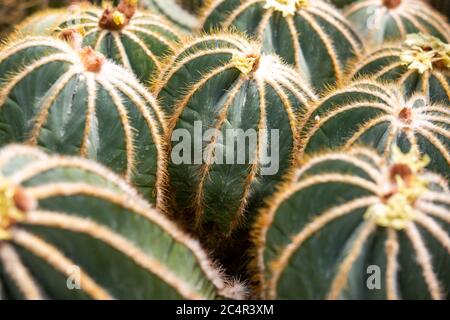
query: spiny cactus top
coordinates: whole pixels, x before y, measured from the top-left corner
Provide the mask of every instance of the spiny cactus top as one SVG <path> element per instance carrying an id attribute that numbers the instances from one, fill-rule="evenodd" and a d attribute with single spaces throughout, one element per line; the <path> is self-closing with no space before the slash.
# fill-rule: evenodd
<path id="1" fill-rule="evenodd" d="M 395 85 L 384 85 L 368 80 L 363 80 L 329 93 L 314 107 L 306 118 L 303 139 L 304 152 L 309 154 L 330 148 L 349 147 L 355 144 L 364 144 L 372 146 L 385 154 L 390 150 L 393 143 L 397 143 L 402 149 L 408 150 L 411 145 L 416 146 L 422 152 L 430 155 L 431 159 L 430 169 L 450 178 L 450 112 L 447 105 L 431 104 L 425 96 L 417 95 L 406 99 L 401 89 Z"/>
<path id="2" fill-rule="evenodd" d="M 61 25 L 61 29 L 72 28 L 84 33 L 83 44 L 91 46 L 96 50 L 130 70 L 142 81 L 149 81 L 152 77 L 157 75 L 161 68 L 161 62 L 165 56 L 173 52 L 175 44 L 179 39 L 178 31 L 160 16 L 150 13 L 137 11 L 137 0 L 121 0 L 118 6 L 113 8 L 108 8 L 104 10 L 94 9 L 83 10 L 74 14 L 65 22 Z"/>
<path id="3" fill-rule="evenodd" d="M 220 272 L 215 269 L 201 247 L 138 196 L 135 191 L 110 171 L 90 161 L 56 156 L 48 156 L 33 148 L 18 146 L 11 146 L 0 150 L 0 286 L 6 289 L 8 299 L 39 299 L 43 298 L 66 299 L 182 299 L 214 299 L 222 295 L 232 298 L 239 298 L 239 285 L 233 287 L 226 283 Z"/>
<path id="4" fill-rule="evenodd" d="M 207 235 L 213 237 L 227 235 L 243 221 L 244 213 L 248 207 L 260 206 L 265 195 L 272 192 L 275 187 L 290 170 L 299 147 L 298 118 L 305 113 L 311 100 L 316 100 L 315 95 L 295 70 L 283 64 L 277 56 L 260 54 L 260 44 L 250 42 L 243 37 L 235 34 L 221 33 L 191 39 L 180 48 L 153 89 L 171 117 L 168 133 L 173 142 L 172 158 L 181 152 L 178 142 L 184 141 L 183 134 L 187 132 L 192 139 L 188 143 L 190 150 L 184 150 L 183 161 L 172 161 L 169 166 L 171 187 L 179 209 L 193 210 L 183 216 L 194 220 L 197 228 L 204 229 Z M 203 141 L 194 141 L 211 129 L 222 132 L 222 139 L 214 135 Z M 272 166 L 276 171 L 261 176 L 262 168 Z M 272 163 L 264 162 L 271 156 L 275 157 Z M 230 137 L 230 133 L 238 134 Z M 251 145 L 249 140 L 256 144 Z"/>
<path id="5" fill-rule="evenodd" d="M 315 88 L 322 89 L 341 80 L 345 66 L 349 60 L 358 56 L 362 50 L 359 38 L 352 29 L 349 24 L 336 8 L 320 0 L 311 1 L 300 0 L 216 0 L 207 5 L 203 12 L 203 29 L 208 30 L 221 26 L 227 28 L 232 26 L 240 30 L 257 36 L 262 40 L 264 51 L 270 53 L 277 53 L 287 62 L 295 66 L 312 83 Z"/>
<path id="6" fill-rule="evenodd" d="M 141 0 L 141 2 L 146 8 L 151 9 L 161 14 L 178 27 L 185 32 L 188 33 L 192 32 L 198 25 L 198 18 L 192 13 L 186 10 L 179 4 L 177 0 Z"/>
<path id="7" fill-rule="evenodd" d="M 256 256 L 253 266 L 258 270 L 261 293 L 266 298 L 295 299 L 450 299 L 450 194 L 445 179 L 423 169 L 430 159 L 426 156 L 420 156 L 414 148 L 406 154 L 394 148 L 392 154 L 384 158 L 369 149 L 355 148 L 346 152 L 328 153 L 310 158 L 298 173 L 295 182 L 284 187 L 268 202 L 270 206 L 260 217 L 254 233 Z"/>
<path id="8" fill-rule="evenodd" d="M 397 81 L 409 95 L 419 92 L 429 97 L 431 101 L 435 102 L 450 103 L 450 44 L 441 41 L 433 36 L 421 34 L 409 34 L 404 44 L 392 45 L 387 45 L 381 48 L 375 50 L 356 63 L 349 74 L 349 79 L 356 79 L 362 77 L 372 77 L 379 80 L 386 81 Z"/>
<path id="9" fill-rule="evenodd" d="M 357 30 L 361 33 L 363 39 L 370 45 L 379 45 L 389 41 L 400 40 L 405 39 L 407 34 L 420 32 L 433 35 L 444 41 L 450 39 L 450 29 L 446 18 L 441 15 L 422 0 L 362 0 L 356 2 L 344 10 L 344 14 L 354 25 Z"/>
<path id="10" fill-rule="evenodd" d="M 165 159 L 162 137 L 166 129 L 163 114 L 152 95 L 138 81 L 132 74 L 108 60 L 88 47 L 81 49 L 73 48 L 63 41 L 44 37 L 27 37 L 9 45 L 0 52 L 0 145 L 15 142 L 23 142 L 34 145 L 38 144 L 48 150 L 64 154 L 76 154 L 96 160 L 124 175 L 126 179 L 134 183 L 145 195 L 151 201 L 161 202 L 160 186 L 164 175 Z M 67 33 L 67 40 L 75 46 L 79 39 L 76 33 Z"/>

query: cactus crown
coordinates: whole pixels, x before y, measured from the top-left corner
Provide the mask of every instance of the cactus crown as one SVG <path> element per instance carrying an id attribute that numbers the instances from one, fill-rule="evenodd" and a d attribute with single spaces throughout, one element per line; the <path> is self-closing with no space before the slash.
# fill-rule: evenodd
<path id="1" fill-rule="evenodd" d="M 419 93 L 412 96 L 407 95 L 395 85 L 384 84 L 371 80 L 362 79 L 352 83 L 346 87 L 332 91 L 313 107 L 305 118 L 302 126 L 304 129 L 302 134 L 303 138 L 304 152 L 310 154 L 327 148 L 350 147 L 356 144 L 364 143 L 376 148 L 385 154 L 390 151 L 393 144 L 397 143 L 402 146 L 416 146 L 423 152 L 430 152 L 432 157 L 430 167 L 446 176 L 449 174 L 450 156 L 448 149 L 450 135 L 448 125 L 447 127 L 449 110 L 444 104 L 431 103 L 427 97 Z"/>
<path id="2" fill-rule="evenodd" d="M 439 282 L 444 267 L 432 260 L 432 253 L 439 259 L 450 254 L 450 238 L 446 227 L 450 223 L 447 207 L 450 203 L 446 179 L 424 170 L 429 159 L 413 149 L 405 153 L 394 147 L 390 155 L 380 158 L 379 153 L 365 148 L 355 147 L 344 152 L 328 153 L 309 157 L 297 173 L 295 181 L 286 185 L 271 199 L 269 207 L 259 216 L 253 235 L 256 248 L 256 259 L 253 265 L 259 272 L 256 281 L 260 283 L 263 297 L 271 299 L 278 297 L 284 299 L 338 299 L 342 297 L 352 298 L 355 290 L 363 289 L 351 282 L 360 279 L 358 273 L 366 269 L 358 269 L 361 257 L 385 255 L 383 269 L 386 273 L 385 295 L 389 299 L 408 298 L 412 294 L 408 289 L 409 285 L 400 284 L 414 270 L 411 264 L 417 264 L 421 272 L 420 280 L 425 282 L 427 294 L 436 300 L 445 297 L 446 292 Z M 418 230 L 423 228 L 440 247 L 426 247 L 424 234 Z M 313 276 L 317 284 L 313 292 L 307 284 Z M 321 251 L 328 246 L 334 247 L 333 251 Z M 384 245 L 385 250 L 371 252 L 377 248 Z M 404 254 L 412 261 L 405 262 Z M 431 241 L 427 234 L 426 245 Z M 337 187 L 341 191 L 334 194 Z M 327 193 L 326 199 L 320 197 Z M 359 290 L 357 296 L 361 297 Z"/>
<path id="3" fill-rule="evenodd" d="M 434 68 L 445 69 L 450 69 L 450 44 L 446 44 L 434 36 L 422 34 L 409 34 L 405 42 L 406 47 L 399 58 L 404 64 L 408 66 L 408 69 L 414 69 L 422 74 L 426 71 Z"/>
<path id="4" fill-rule="evenodd" d="M 450 67 L 449 44 L 429 35 L 419 34 L 410 34 L 405 42 L 385 45 L 370 52 L 364 57 L 350 66 L 348 74 L 348 81 L 356 80 L 362 78 L 371 78 L 379 81 L 395 83 L 402 87 L 407 95 L 413 95 L 419 93 L 427 96 L 430 101 L 441 104 L 441 103 L 450 102 L 450 87 L 448 84 L 450 80 Z"/>
<path id="5" fill-rule="evenodd" d="M 119 4 L 116 8 L 105 8 L 105 9 L 99 21 L 99 27 L 103 29 L 114 31 L 117 30 L 121 30 L 128 24 L 135 14 L 137 9 L 137 1 L 133 0 L 121 0 Z"/>
<path id="6" fill-rule="evenodd" d="M 415 146 L 405 155 L 397 146 L 394 146 L 392 158 L 388 174 L 389 178 L 386 182 L 387 189 L 384 198 L 386 199 L 384 203 L 379 203 L 374 205 L 369 208 L 365 216 L 366 220 L 374 220 L 377 225 L 384 227 L 389 227 L 398 230 L 404 230 L 410 221 L 414 220 L 416 216 L 414 206 L 420 195 L 427 192 L 428 182 L 420 176 L 431 160 L 428 155 L 422 156 Z"/>
<path id="7" fill-rule="evenodd" d="M 162 61 L 165 56 L 172 53 L 176 47 L 175 43 L 180 40 L 179 32 L 168 22 L 163 18 L 153 13 L 136 11 L 136 1 L 122 0 L 116 8 L 106 7 L 103 11 L 96 8 L 85 8 L 68 16 L 60 26 L 61 30 L 72 29 L 83 31 L 83 45 L 92 47 L 103 54 L 108 58 L 123 66 L 134 73 L 141 81 L 145 82 L 158 74 L 162 67 Z"/>

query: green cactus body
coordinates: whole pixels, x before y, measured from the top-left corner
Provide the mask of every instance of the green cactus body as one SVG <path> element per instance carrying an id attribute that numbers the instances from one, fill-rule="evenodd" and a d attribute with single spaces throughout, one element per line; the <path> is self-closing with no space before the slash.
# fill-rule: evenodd
<path id="1" fill-rule="evenodd" d="M 394 148 L 391 155 L 382 158 L 376 152 L 362 148 L 353 148 L 345 152 L 327 153 L 310 158 L 297 173 L 295 182 L 287 185 L 274 196 L 268 208 L 260 215 L 254 231 L 255 255 L 253 266 L 262 297 L 274 299 L 449 299 L 450 285 L 450 197 L 446 180 L 433 173 L 422 170 L 429 159 L 420 157 L 415 151 L 405 154 Z"/>
<path id="2" fill-rule="evenodd" d="M 163 137 L 165 130 L 164 116 L 152 95 L 145 89 L 131 73 L 111 62 L 89 48 L 73 49 L 66 42 L 46 37 L 27 37 L 4 48 L 0 54 L 0 137 L 0 145 L 17 142 L 41 146 L 48 150 L 63 154 L 78 155 L 92 159 L 104 164 L 121 174 L 141 190 L 145 197 L 162 207 L 162 195 L 160 190 L 165 170 L 165 158 Z"/>
<path id="3" fill-rule="evenodd" d="M 290 64 L 295 65 L 298 71 L 316 88 L 321 90 L 342 80 L 344 69 L 348 61 L 360 55 L 362 48 L 359 38 L 344 17 L 331 5 L 319 0 L 308 2 L 304 0 L 292 1 L 270 0 L 218 0 L 210 3 L 203 11 L 203 29 L 208 30 L 220 27 L 233 27 L 262 39 L 264 52 L 277 54 Z"/>
<path id="4" fill-rule="evenodd" d="M 112 299 L 213 299 L 223 296 L 238 298 L 239 285 L 231 286 L 214 267 L 201 247 L 137 195 L 135 191 L 110 171 L 88 160 L 55 156 L 48 156 L 33 148 L 18 146 L 9 146 L 0 151 L 0 284 L 10 299 Z M 81 287 L 75 288 L 78 280 Z"/>
<path id="5" fill-rule="evenodd" d="M 297 120 L 305 112 L 310 101 L 315 100 L 315 95 L 293 69 L 281 63 L 278 57 L 270 55 L 260 55 L 258 44 L 249 42 L 243 37 L 233 34 L 220 33 L 193 39 L 180 48 L 160 81 L 156 81 L 154 89 L 171 118 L 168 133 L 172 140 L 172 157 L 180 153 L 178 143 L 182 141 L 178 134 L 185 132 L 190 135 L 192 148 L 187 155 L 188 159 L 179 165 L 172 161 L 169 165 L 170 186 L 180 215 L 192 219 L 196 229 L 208 237 L 222 237 L 230 234 L 243 220 L 246 209 L 262 206 L 263 200 L 290 171 L 299 147 Z M 263 154 L 269 156 L 279 149 L 279 171 L 261 176 L 261 168 L 269 165 L 263 163 Z M 194 139 L 200 134 L 200 140 L 209 128 L 222 132 L 223 140 L 213 136 L 198 144 Z M 241 130 L 242 134 L 250 132 L 248 140 L 242 141 L 240 137 L 226 137 L 232 129 Z M 272 137 L 273 129 L 279 133 L 279 147 L 266 140 Z M 223 155 L 231 150 L 231 160 L 221 160 Z M 249 147 L 252 136 L 258 146 Z M 196 122 L 200 125 L 198 132 L 195 126 Z M 245 143 L 238 148 L 239 141 Z"/>
<path id="6" fill-rule="evenodd" d="M 447 104 L 450 104 L 450 56 L 447 52 L 450 52 L 450 45 L 441 42 L 435 38 L 429 36 L 412 34 L 408 36 L 409 41 L 402 45 L 386 45 L 385 47 L 375 50 L 355 64 L 350 73 L 348 78 L 355 79 L 363 77 L 371 77 L 377 80 L 398 82 L 403 88 L 407 94 L 413 94 L 419 92 L 429 97 L 431 101 Z M 444 49 L 441 55 L 437 48 L 434 54 L 428 49 L 433 42 L 440 46 Z M 423 42 L 421 46 L 416 45 L 417 38 Z"/>
<path id="7" fill-rule="evenodd" d="M 344 14 L 353 24 L 362 37 L 370 45 L 380 45 L 388 41 L 403 40 L 407 34 L 420 32 L 433 35 L 444 41 L 450 39 L 449 28 L 446 19 L 422 0 L 362 0 L 355 3 L 345 9 Z"/>
<path id="8" fill-rule="evenodd" d="M 140 80 L 145 82 L 150 80 L 160 72 L 162 61 L 166 56 L 172 54 L 176 43 L 180 37 L 177 30 L 169 23 L 159 16 L 151 13 L 138 11 L 130 13 L 120 7 L 103 9 L 93 9 L 83 10 L 74 14 L 59 27 L 63 29 L 70 28 L 81 30 L 85 33 L 82 45 L 90 46 L 134 73 Z M 123 0 L 122 3 L 132 2 L 130 0 Z"/>
<path id="9" fill-rule="evenodd" d="M 400 88 L 394 86 L 384 85 L 371 81 L 363 80 L 332 92 L 324 97 L 312 110 L 305 120 L 305 129 L 302 134 L 303 138 L 304 153 L 309 154 L 328 149 L 333 149 L 343 147 L 347 148 L 356 144 L 364 144 L 374 147 L 382 153 L 388 153 L 393 143 L 397 143 L 404 151 L 414 146 L 431 157 L 430 169 L 450 178 L 450 132 L 449 111 L 447 105 L 431 104 L 426 97 L 418 95 L 405 99 Z"/>
<path id="10" fill-rule="evenodd" d="M 197 28 L 199 23 L 196 15 L 186 10 L 174 0 L 142 0 L 141 3 L 146 9 L 150 9 L 154 11 L 159 13 L 185 33 L 191 34 L 192 30 Z"/>

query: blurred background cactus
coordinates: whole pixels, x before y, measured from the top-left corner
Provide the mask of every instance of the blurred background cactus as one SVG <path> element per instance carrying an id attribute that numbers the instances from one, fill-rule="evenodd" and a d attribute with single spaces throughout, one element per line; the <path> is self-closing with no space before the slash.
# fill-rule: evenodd
<path id="1" fill-rule="evenodd" d="M 53 8 L 62 7 L 75 2 L 81 2 L 76 0 L 23 0 L 19 1 L 13 0 L 0 0 L 0 39 L 6 35 L 13 30 L 14 25 L 19 23 L 31 14 L 39 10 L 49 8 Z"/>
<path id="2" fill-rule="evenodd" d="M 430 1 L 433 6 L 444 14 L 446 14 L 449 18 L 450 16 L 450 1 L 446 0 L 430 0 Z"/>

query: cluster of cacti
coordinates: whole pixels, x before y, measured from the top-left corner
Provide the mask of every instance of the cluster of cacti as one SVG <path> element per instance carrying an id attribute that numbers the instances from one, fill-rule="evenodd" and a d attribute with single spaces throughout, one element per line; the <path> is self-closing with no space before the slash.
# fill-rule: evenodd
<path id="1" fill-rule="evenodd" d="M 450 27 L 445 17 L 421 0 L 163 0 L 121 0 L 78 5 L 55 11 L 45 11 L 25 20 L 0 48 L 0 168 L 0 299 L 243 299 L 450 299 Z"/>

